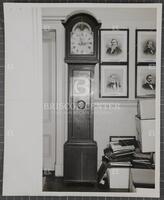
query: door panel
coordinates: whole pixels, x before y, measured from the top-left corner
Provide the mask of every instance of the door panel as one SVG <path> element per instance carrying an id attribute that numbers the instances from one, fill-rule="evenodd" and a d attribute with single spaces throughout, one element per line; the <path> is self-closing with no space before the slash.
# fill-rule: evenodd
<path id="1" fill-rule="evenodd" d="M 73 90 L 73 103 L 74 107 L 73 112 L 73 130 L 72 134 L 73 138 L 86 139 L 87 139 L 90 133 L 90 108 L 89 110 L 90 104 L 90 71 L 84 71 L 74 70 L 73 73 L 73 86 L 72 84 Z"/>
<path id="2" fill-rule="evenodd" d="M 75 66 L 69 65 L 69 106 L 70 104 L 69 108 L 69 138 L 72 140 L 85 140 L 92 139 L 92 128 L 93 124 L 92 111 L 91 103 L 93 87 L 92 81 L 93 77 L 93 66 L 88 66 L 82 65 Z"/>
<path id="3" fill-rule="evenodd" d="M 96 182 L 97 168 L 97 144 L 95 143 L 88 143 L 84 144 L 78 143 L 66 143 L 64 147 L 64 154 L 65 158 L 64 165 L 64 178 L 65 182 Z"/>
<path id="4" fill-rule="evenodd" d="M 55 83 L 55 35 L 55 31 L 43 31 L 43 105 L 44 103 L 43 108 L 44 109 L 43 114 L 43 170 L 54 170 L 55 160 L 55 108 L 55 90 L 56 92 Z"/>
<path id="5" fill-rule="evenodd" d="M 89 147 L 84 149 L 83 158 L 84 162 L 84 166 L 85 166 L 83 169 L 83 178 L 84 180 L 88 180 L 92 181 L 96 179 L 95 178 L 97 173 L 97 146 L 92 145 L 92 146 Z"/>
<path id="6" fill-rule="evenodd" d="M 65 157 L 64 166 L 65 164 L 64 171 L 64 179 L 67 180 L 73 180 L 78 181 L 76 180 L 81 180 L 81 167 L 82 169 L 81 162 L 81 149 L 76 146 L 75 147 L 73 146 L 69 147 L 71 146 L 65 146 L 64 153 Z"/>

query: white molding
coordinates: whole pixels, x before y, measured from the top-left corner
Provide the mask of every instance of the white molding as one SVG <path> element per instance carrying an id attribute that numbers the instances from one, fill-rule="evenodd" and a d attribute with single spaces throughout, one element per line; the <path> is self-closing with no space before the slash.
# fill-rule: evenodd
<path id="1" fill-rule="evenodd" d="M 103 108 L 103 106 L 107 106 L 116 107 L 114 106 L 121 108 L 133 107 L 137 107 L 137 100 L 113 100 L 115 101 L 111 100 L 105 100 L 97 99 L 99 100 L 95 100 L 94 103 L 96 107 L 101 107 L 101 104 Z"/>
<path id="2" fill-rule="evenodd" d="M 47 22 L 48 21 L 54 21 L 52 22 L 57 21 L 65 20 L 65 16 L 43 16 L 42 20 L 43 18 L 43 22 L 44 20 L 46 24 Z"/>
<path id="3" fill-rule="evenodd" d="M 63 176 L 63 163 L 61 164 L 56 164 L 55 167 L 55 176 L 59 177 Z"/>
<path id="4" fill-rule="evenodd" d="M 42 29 L 47 30 L 55 30 L 56 34 L 56 48 L 57 50 L 55 56 L 56 54 L 56 80 L 55 82 L 57 86 L 55 89 L 56 89 L 56 100 L 55 102 L 57 106 L 61 103 L 64 104 L 66 103 L 66 86 L 65 84 L 67 79 L 65 78 L 67 77 L 65 64 L 64 61 L 64 42 L 63 38 L 65 38 L 64 31 L 64 27 L 61 22 L 61 20 L 54 21 L 52 20 L 47 20 L 43 19 Z M 56 128 L 55 130 L 56 134 L 55 153 L 56 151 L 55 160 L 55 175 L 58 176 L 63 176 L 63 147 L 65 140 L 65 135 L 67 135 L 67 119 L 65 114 L 65 110 L 63 110 L 57 109 L 56 114 Z"/>

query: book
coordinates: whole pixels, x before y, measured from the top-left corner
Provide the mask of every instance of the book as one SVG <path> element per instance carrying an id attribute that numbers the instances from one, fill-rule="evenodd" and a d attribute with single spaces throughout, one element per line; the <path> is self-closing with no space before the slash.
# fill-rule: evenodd
<path id="1" fill-rule="evenodd" d="M 136 139 L 122 139 L 124 140 L 119 140 L 119 144 L 122 146 L 127 146 L 132 145 L 137 146 L 137 142 Z"/>
<path id="2" fill-rule="evenodd" d="M 113 152 L 117 152 L 125 150 L 130 150 L 134 151 L 135 150 L 135 146 L 133 145 L 122 146 L 118 143 L 120 142 L 110 142 L 110 146 Z"/>
<path id="3" fill-rule="evenodd" d="M 131 162 L 110 162 L 110 166 L 124 167 L 128 167 L 132 166 Z"/>
<path id="4" fill-rule="evenodd" d="M 135 159 L 146 159 L 151 160 L 152 158 L 152 153 L 147 153 L 135 152 L 133 155 Z"/>
<path id="5" fill-rule="evenodd" d="M 128 155 L 133 155 L 134 153 L 134 151 L 130 151 L 132 150 L 128 151 L 130 150 L 126 151 L 122 151 L 115 153 L 113 153 L 109 156 L 112 158 L 125 157 L 130 156 Z"/>
<path id="6" fill-rule="evenodd" d="M 156 166 L 149 161 L 137 161 L 139 160 L 135 161 L 137 160 L 133 160 L 131 161 L 133 168 L 139 168 L 150 169 L 154 169 L 155 167 Z"/>

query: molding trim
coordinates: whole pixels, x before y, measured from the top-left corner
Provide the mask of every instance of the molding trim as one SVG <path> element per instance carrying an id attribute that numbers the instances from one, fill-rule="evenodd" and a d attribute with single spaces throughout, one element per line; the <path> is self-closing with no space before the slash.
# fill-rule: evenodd
<path id="1" fill-rule="evenodd" d="M 63 164 L 56 164 L 55 167 L 55 176 L 59 177 L 63 176 Z"/>
<path id="2" fill-rule="evenodd" d="M 103 107 L 111 106 L 112 108 L 116 107 L 123 108 L 136 107 L 137 105 L 137 101 L 139 100 L 111 100 L 107 99 L 109 100 L 95 99 L 94 104 L 95 104 L 95 108 L 98 107 L 102 107 L 103 110 Z"/>
<path id="3" fill-rule="evenodd" d="M 59 21 L 64 20 L 67 18 L 64 16 L 44 16 L 42 17 L 43 21 L 54 21 L 52 22 L 56 21 Z"/>

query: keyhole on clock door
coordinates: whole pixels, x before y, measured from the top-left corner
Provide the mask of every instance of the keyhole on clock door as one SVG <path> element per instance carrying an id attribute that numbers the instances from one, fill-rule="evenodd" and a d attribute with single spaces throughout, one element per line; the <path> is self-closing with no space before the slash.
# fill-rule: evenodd
<path id="1" fill-rule="evenodd" d="M 82 100 L 79 100 L 77 103 L 78 108 L 80 109 L 84 109 L 86 105 L 86 102 Z"/>

